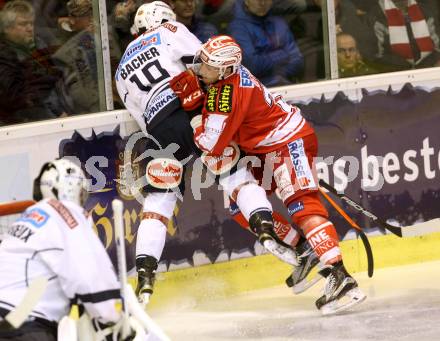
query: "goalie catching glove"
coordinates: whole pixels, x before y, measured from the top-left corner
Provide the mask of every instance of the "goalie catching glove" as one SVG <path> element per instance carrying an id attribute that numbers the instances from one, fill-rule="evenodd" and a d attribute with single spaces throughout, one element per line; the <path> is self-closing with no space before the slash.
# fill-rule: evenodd
<path id="1" fill-rule="evenodd" d="M 198 77 L 193 70 L 189 69 L 176 76 L 170 80 L 170 86 L 180 100 L 182 106 L 185 111 L 193 111 L 203 105 L 205 92 L 203 90 Z"/>

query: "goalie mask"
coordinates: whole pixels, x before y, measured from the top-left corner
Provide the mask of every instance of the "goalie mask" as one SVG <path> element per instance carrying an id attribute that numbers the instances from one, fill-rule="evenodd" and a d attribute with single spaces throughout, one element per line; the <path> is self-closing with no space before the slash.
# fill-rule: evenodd
<path id="1" fill-rule="evenodd" d="M 146 31 L 159 26 L 165 21 L 176 21 L 176 16 L 170 6 L 165 3 L 161 1 L 153 1 L 153 2 L 140 6 L 137 11 L 135 16 L 134 23 L 135 28 L 137 33 L 140 34 Z"/>
<path id="2" fill-rule="evenodd" d="M 33 199 L 37 201 L 48 198 L 60 200 L 72 201 L 82 207 L 84 205 L 88 195 L 86 188 L 86 180 L 83 171 L 75 164 L 73 162 L 66 159 L 61 159 L 46 163 L 42 167 L 42 168 L 38 176 L 34 181 L 33 188 Z"/>
<path id="3" fill-rule="evenodd" d="M 206 43 L 204 43 L 196 56 L 197 61 L 219 69 L 219 79 L 225 79 L 225 72 L 228 68 L 232 68 L 231 74 L 234 74 L 238 69 L 241 64 L 242 58 L 242 51 L 239 45 L 232 37 L 225 35 L 221 35 L 210 38 Z"/>

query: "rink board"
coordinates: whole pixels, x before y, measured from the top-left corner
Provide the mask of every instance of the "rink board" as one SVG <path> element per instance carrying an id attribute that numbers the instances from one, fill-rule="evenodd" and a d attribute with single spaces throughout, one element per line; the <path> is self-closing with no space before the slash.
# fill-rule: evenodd
<path id="1" fill-rule="evenodd" d="M 192 305 L 209 300 L 213 298 L 227 297 L 250 291 L 282 285 L 291 270 L 290 266 L 280 261 L 271 255 L 262 255 L 254 257 L 236 260 L 228 262 L 168 272 L 158 274 L 155 292 L 150 303 L 153 310 L 169 309 L 173 305 L 179 306 Z M 369 238 L 373 252 L 375 269 L 420 263 L 436 260 L 440 260 L 440 232 L 420 236 L 399 238 L 393 235 L 379 236 Z M 346 266 L 349 272 L 355 273 L 367 271 L 367 261 L 361 239 L 342 241 L 341 248 Z"/>
<path id="2" fill-rule="evenodd" d="M 440 211 L 440 183 L 438 179 L 440 172 L 440 136 L 437 131 L 440 124 L 440 80 L 438 69 L 419 70 L 303 84 L 271 89 L 298 105 L 307 119 L 313 124 L 319 138 L 320 152 L 326 159 L 317 163 L 318 175 L 359 202 L 380 217 L 391 218 L 404 225 L 436 218 Z M 31 199 L 32 181 L 38 173 L 43 162 L 58 157 L 72 157 L 84 165 L 94 187 L 85 207 L 90 213 L 96 231 L 114 261 L 115 248 L 111 202 L 115 197 L 123 200 L 125 233 L 129 269 L 133 268 L 137 228 L 141 219 L 141 203 L 135 199 L 126 183 L 127 164 L 132 164 L 133 176 L 141 178 L 145 165 L 145 159 L 138 162 L 132 160 L 143 152 L 142 145 L 133 149 L 133 159 L 128 162 L 123 158 L 126 146 L 138 128 L 126 110 L 121 110 L 0 128 L 0 201 Z M 240 228 L 231 218 L 227 209 L 228 204 L 216 184 L 208 188 L 194 188 L 192 181 L 186 192 L 183 204 L 177 209 L 168 227 L 167 241 L 159 265 L 160 271 L 171 271 L 250 258 L 261 255 L 262 249 L 252 234 Z M 348 224 L 333 209 L 329 208 L 330 217 L 342 239 L 351 233 Z M 364 216 L 345 207 L 353 219 L 369 233 L 381 233 Z M 382 188 L 370 191 L 363 187 L 363 181 L 371 182 L 367 170 L 373 169 L 372 178 L 380 174 L 383 181 Z M 358 166 L 356 178 L 348 182 L 347 166 L 352 163 Z M 275 209 L 287 215 L 287 211 L 275 196 L 270 199 Z M 195 174 L 188 171 L 187 176 Z"/>

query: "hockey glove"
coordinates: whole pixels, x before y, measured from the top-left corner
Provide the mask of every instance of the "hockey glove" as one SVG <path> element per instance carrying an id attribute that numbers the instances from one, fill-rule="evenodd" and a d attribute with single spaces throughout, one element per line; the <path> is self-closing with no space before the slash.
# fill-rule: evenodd
<path id="1" fill-rule="evenodd" d="M 192 111 L 198 108 L 203 105 L 205 94 L 203 90 L 198 77 L 193 70 L 189 69 L 176 76 L 170 80 L 170 86 L 179 98 L 182 106 L 185 111 Z"/>

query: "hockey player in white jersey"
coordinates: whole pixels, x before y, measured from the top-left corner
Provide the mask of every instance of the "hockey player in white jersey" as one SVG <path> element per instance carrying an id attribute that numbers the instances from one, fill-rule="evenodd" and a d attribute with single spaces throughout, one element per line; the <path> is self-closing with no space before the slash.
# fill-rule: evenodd
<path id="1" fill-rule="evenodd" d="M 68 315 L 72 302 L 82 305 L 92 319 L 101 324 L 116 323 L 121 317 L 115 306 L 120 297 L 120 286 L 110 259 L 103 245 L 94 232 L 82 206 L 88 194 L 84 186 L 85 178 L 80 168 L 70 161 L 62 159 L 47 163 L 43 166 L 39 175 L 34 182 L 34 200 L 39 201 L 26 210 L 19 219 L 10 226 L 4 240 L 0 245 L 0 340 L 26 341 L 25 340 L 46 341 L 57 340 L 57 324 L 63 316 Z M 47 285 L 40 298 L 23 324 L 17 329 L 12 328 L 4 318 L 19 306 L 30 285 L 36 280 L 43 278 L 47 281 Z"/>
<path id="2" fill-rule="evenodd" d="M 180 101 L 170 87 L 169 81 L 193 63 L 194 56 L 201 46 L 201 42 L 182 24 L 175 21 L 175 15 L 169 6 L 160 1 L 142 5 L 137 11 L 134 24 L 140 36 L 129 44 L 121 60 L 115 76 L 118 92 L 125 105 L 151 143 L 146 147 L 151 156 L 146 168 L 146 177 L 148 184 L 145 190 L 147 194 L 143 204 L 143 219 L 138 229 L 136 248 L 136 267 L 138 274 L 138 283 L 136 291 L 141 302 L 147 303 L 153 290 L 156 269 L 164 247 L 168 222 L 172 216 L 177 199 L 176 188 L 182 195 L 184 191 L 184 166 L 183 161 L 200 152 L 193 142 L 193 133 L 190 123 L 191 109 L 197 109 L 197 97 L 191 99 L 195 104 L 193 108 L 190 103 L 186 103 L 186 112 L 182 109 Z M 292 249 L 281 246 L 270 239 L 276 238 L 271 215 L 272 208 L 263 189 L 255 184 L 255 180 L 251 173 L 244 168 L 235 172 L 232 178 L 221 183 L 230 196 L 234 192 L 236 197 L 240 197 L 237 203 L 259 237 L 265 236 L 263 241 L 266 248 L 282 259 L 297 264 L 296 254 Z M 169 153 L 167 147 L 175 143 L 179 147 L 173 154 Z"/>
<path id="3" fill-rule="evenodd" d="M 137 11 L 134 26 L 140 36 L 129 44 L 121 60 L 115 75 L 117 90 L 126 107 L 148 139 L 146 149 L 153 154 L 148 160 L 146 174 L 148 184 L 144 190 L 147 194 L 143 204 L 143 218 L 137 232 L 136 251 L 136 267 L 138 274 L 138 282 L 136 293 L 142 303 L 147 303 L 152 292 L 156 269 L 164 247 L 168 222 L 172 216 L 177 200 L 176 190 L 183 194 L 184 190 L 184 166 L 181 162 L 199 151 L 193 142 L 191 126 L 187 115 L 180 107 L 179 100 L 169 86 L 170 78 L 186 69 L 186 65 L 192 63 L 195 53 L 201 45 L 200 41 L 182 24 L 175 21 L 176 16 L 168 5 L 160 1 L 142 5 Z M 179 148 L 170 153 L 167 147 L 173 144 Z"/>

